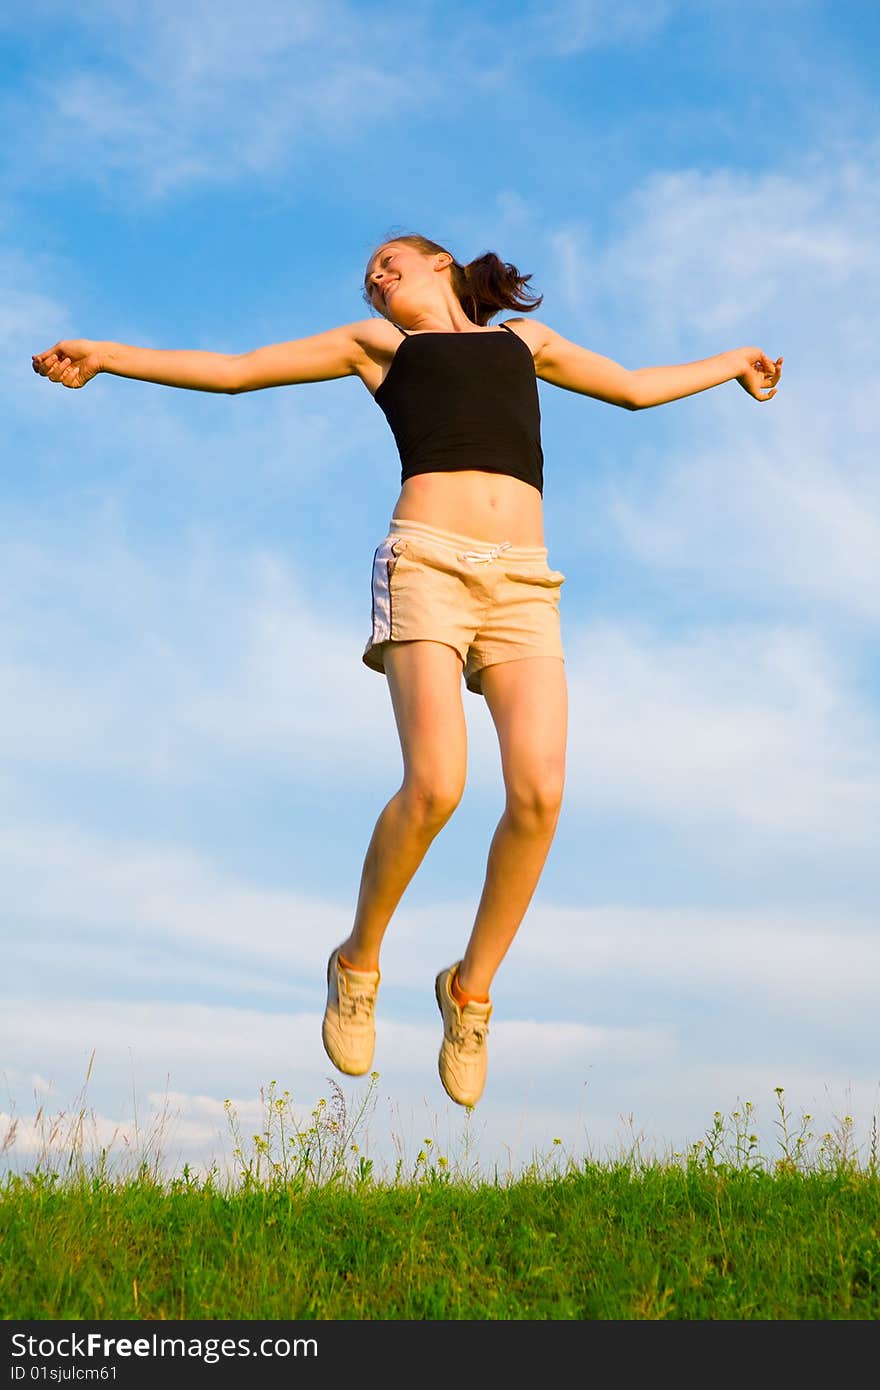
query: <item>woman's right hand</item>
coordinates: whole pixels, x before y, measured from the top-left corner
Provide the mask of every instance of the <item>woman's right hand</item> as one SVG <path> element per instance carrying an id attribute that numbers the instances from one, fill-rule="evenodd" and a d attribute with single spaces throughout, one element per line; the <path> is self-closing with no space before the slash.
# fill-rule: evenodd
<path id="1" fill-rule="evenodd" d="M 100 351 L 103 345 L 97 341 L 81 339 L 60 341 L 44 351 L 32 357 L 33 370 L 53 382 L 75 389 L 83 387 L 102 370 Z"/>

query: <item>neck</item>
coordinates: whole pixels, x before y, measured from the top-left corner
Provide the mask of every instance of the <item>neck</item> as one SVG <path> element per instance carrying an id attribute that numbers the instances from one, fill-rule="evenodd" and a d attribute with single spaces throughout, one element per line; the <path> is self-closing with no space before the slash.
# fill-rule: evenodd
<path id="1" fill-rule="evenodd" d="M 448 300 L 444 298 L 441 302 L 429 304 L 417 308 L 404 319 L 400 319 L 400 326 L 408 331 L 465 332 L 480 328 L 464 312 L 457 298 L 453 297 Z"/>

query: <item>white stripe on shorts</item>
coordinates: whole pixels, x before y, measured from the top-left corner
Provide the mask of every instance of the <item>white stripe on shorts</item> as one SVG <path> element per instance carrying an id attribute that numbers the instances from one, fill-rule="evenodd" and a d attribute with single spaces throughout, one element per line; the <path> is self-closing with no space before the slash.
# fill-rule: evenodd
<path id="1" fill-rule="evenodd" d="M 393 545 L 396 537 L 384 539 L 374 554 L 372 582 L 372 631 L 371 644 L 377 644 L 391 639 L 391 598 L 388 568 L 388 561 L 394 558 Z"/>

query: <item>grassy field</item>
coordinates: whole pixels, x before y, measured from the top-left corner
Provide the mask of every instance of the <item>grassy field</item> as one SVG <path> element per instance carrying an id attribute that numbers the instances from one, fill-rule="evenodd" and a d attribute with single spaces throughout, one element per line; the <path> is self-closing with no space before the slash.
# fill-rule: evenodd
<path id="1" fill-rule="evenodd" d="M 779 1150 L 771 1159 L 760 1154 L 748 1103 L 727 1119 L 717 1113 L 708 1133 L 686 1153 L 665 1160 L 571 1161 L 556 1153 L 513 1178 L 489 1180 L 450 1162 L 426 1141 L 410 1169 L 378 1177 L 358 1142 L 365 1111 L 349 1117 L 341 1091 L 317 1105 L 307 1126 L 294 1123 L 290 1098 L 268 1088 L 263 1131 L 243 1142 L 233 1112 L 227 1110 L 235 1142 L 235 1170 L 163 1177 L 158 1152 L 126 1174 L 114 1173 L 106 1154 L 86 1155 L 74 1125 L 63 1153 L 47 1150 L 28 1171 L 7 1173 L 0 1187 L 0 1315 L 3 1319 L 148 1320 L 682 1320 L 875 1320 L 880 1314 L 880 1174 L 876 1129 L 861 1153 L 845 1118 L 837 1133 L 812 1140 L 803 1121 L 793 1130 L 779 1091 Z"/>

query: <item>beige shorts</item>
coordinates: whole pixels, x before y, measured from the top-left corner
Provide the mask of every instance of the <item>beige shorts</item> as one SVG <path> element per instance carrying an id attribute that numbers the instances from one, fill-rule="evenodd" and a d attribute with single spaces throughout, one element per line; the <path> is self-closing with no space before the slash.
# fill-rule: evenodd
<path id="1" fill-rule="evenodd" d="M 372 630 L 362 658 L 367 667 L 384 674 L 384 644 L 395 641 L 435 640 L 455 648 L 460 658 L 467 689 L 481 695 L 481 671 L 489 665 L 533 656 L 553 656 L 564 660 L 560 621 L 560 591 L 566 575 L 547 567 L 547 548 L 514 546 L 507 541 L 495 545 L 394 516 L 387 535 L 374 553 L 372 577 Z"/>

